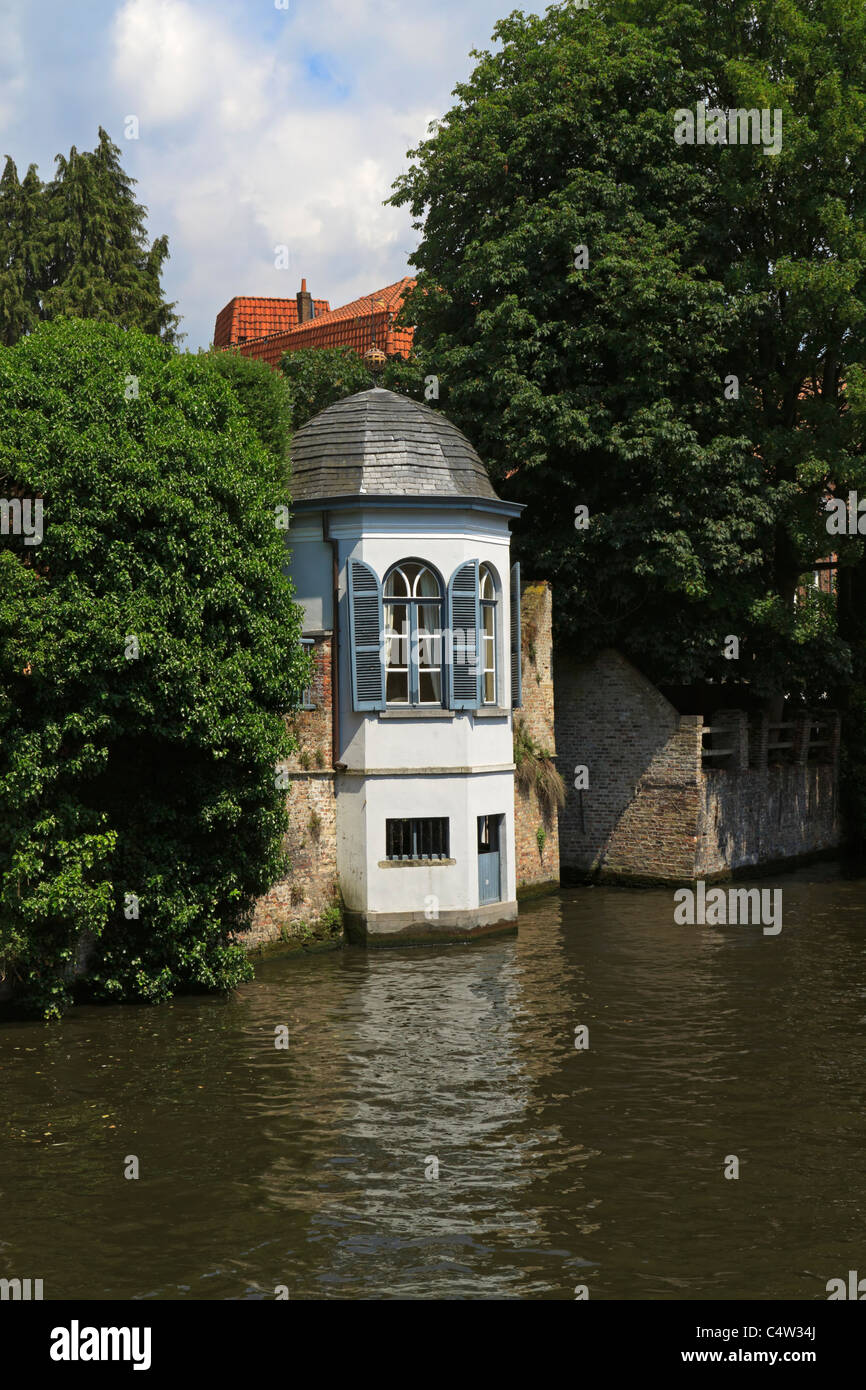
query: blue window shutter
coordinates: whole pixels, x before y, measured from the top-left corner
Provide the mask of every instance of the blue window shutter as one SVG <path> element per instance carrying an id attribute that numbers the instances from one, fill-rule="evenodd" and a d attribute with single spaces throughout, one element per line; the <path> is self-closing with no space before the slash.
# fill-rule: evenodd
<path id="1" fill-rule="evenodd" d="M 511 611 L 511 702 L 514 709 L 522 706 L 522 666 L 521 643 L 521 594 L 520 565 L 517 561 L 511 569 L 510 605 Z"/>
<path id="2" fill-rule="evenodd" d="M 480 623 L 479 602 L 479 561 L 473 560 L 461 566 L 453 575 L 448 587 L 448 621 L 451 634 L 450 703 L 452 709 L 477 709 L 480 703 L 481 672 L 479 630 Z"/>
<path id="3" fill-rule="evenodd" d="M 349 587 L 349 614 L 353 708 L 358 711 L 385 710 L 385 674 L 383 644 L 384 621 L 381 586 L 378 577 L 372 569 L 361 561 L 350 559 L 348 567 Z"/>

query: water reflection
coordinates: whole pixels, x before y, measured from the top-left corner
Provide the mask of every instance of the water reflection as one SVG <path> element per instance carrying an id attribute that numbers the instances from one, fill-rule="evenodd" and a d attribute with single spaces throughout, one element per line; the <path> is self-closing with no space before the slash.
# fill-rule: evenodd
<path id="1" fill-rule="evenodd" d="M 783 931 L 765 938 L 759 928 L 676 927 L 671 893 L 594 889 L 569 890 L 523 910 L 519 935 L 445 949 L 356 950 L 270 963 L 230 1000 L 180 1000 L 162 1009 L 83 1009 L 54 1029 L 18 1024 L 0 1028 L 2 1274 L 43 1277 L 47 1297 L 265 1298 L 284 1283 L 293 1297 L 574 1297 L 575 1284 L 587 1283 L 593 1298 L 824 1298 L 825 1282 L 863 1264 L 862 1085 L 866 1000 L 866 885 L 825 872 L 775 880 L 784 887 Z M 140 1181 L 122 1177 L 128 1154 L 140 1158 Z M 289 1050 L 274 1048 L 275 1026 L 289 1027 Z M 574 1029 L 589 1027 L 590 1049 L 575 1050 Z M 729 1155 L 739 1158 L 739 1180 L 722 1176 Z"/>

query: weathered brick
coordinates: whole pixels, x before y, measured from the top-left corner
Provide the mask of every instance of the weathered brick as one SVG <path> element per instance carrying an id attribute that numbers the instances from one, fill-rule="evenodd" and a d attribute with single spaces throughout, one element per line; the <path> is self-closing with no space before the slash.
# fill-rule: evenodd
<path id="1" fill-rule="evenodd" d="M 807 762 L 808 735 L 798 727 L 790 763 L 767 766 L 767 721 L 754 717 L 750 727 L 743 711 L 725 710 L 712 714 L 712 725 L 732 753 L 713 767 L 702 762 L 703 717 L 680 715 L 661 693 L 618 653 L 609 650 L 584 666 L 557 652 L 556 723 L 561 765 L 566 774 L 567 804 L 560 816 L 560 851 L 564 871 L 583 875 L 652 881 L 686 880 L 809 855 L 837 847 L 840 839 L 837 797 L 838 719 L 830 719 L 830 746 L 824 762 Z M 580 764 L 589 768 L 589 789 L 574 790 L 573 769 Z"/>
<path id="2" fill-rule="evenodd" d="M 522 721 L 534 742 L 552 756 L 556 757 L 552 638 L 552 595 L 549 583 L 528 583 L 521 585 L 522 688 L 523 707 L 515 712 L 515 720 Z M 543 808 L 534 789 L 525 792 L 515 783 L 515 847 L 518 893 L 559 881 L 559 832 L 557 811 Z M 539 827 L 544 831 L 543 844 L 539 845 Z"/>

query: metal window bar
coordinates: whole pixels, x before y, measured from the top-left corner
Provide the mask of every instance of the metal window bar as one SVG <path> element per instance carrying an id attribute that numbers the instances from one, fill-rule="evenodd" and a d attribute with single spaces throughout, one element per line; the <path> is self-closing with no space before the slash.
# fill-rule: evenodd
<path id="1" fill-rule="evenodd" d="M 434 860 L 448 858 L 449 823 L 447 818 L 413 818 L 386 820 L 386 857 L 390 860 Z"/>

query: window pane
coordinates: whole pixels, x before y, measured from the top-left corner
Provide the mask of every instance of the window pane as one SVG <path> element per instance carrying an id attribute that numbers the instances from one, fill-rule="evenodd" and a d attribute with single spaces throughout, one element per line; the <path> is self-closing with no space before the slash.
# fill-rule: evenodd
<path id="1" fill-rule="evenodd" d="M 389 603 L 385 605 L 384 611 L 386 628 L 400 635 L 407 629 L 408 621 L 408 609 L 406 605 Z"/>
<path id="2" fill-rule="evenodd" d="M 489 704 L 495 703 L 495 677 L 493 671 L 488 671 L 484 673 L 484 703 Z"/>
<path id="3" fill-rule="evenodd" d="M 384 591 L 385 596 L 404 597 L 408 597 L 409 591 L 406 578 L 401 569 L 396 569 L 391 572 L 386 581 Z"/>
<path id="4" fill-rule="evenodd" d="M 384 611 L 386 638 L 386 665 L 401 668 L 408 668 L 408 648 L 409 642 L 407 606 L 397 604 L 386 604 Z"/>
<path id="5" fill-rule="evenodd" d="M 408 672 L 391 668 L 387 670 L 386 690 L 386 703 L 408 703 Z"/>
<path id="6" fill-rule="evenodd" d="M 441 673 L 437 670 L 422 670 L 419 675 L 419 692 L 420 702 L 426 704 L 441 704 L 442 697 L 441 688 Z"/>
<path id="7" fill-rule="evenodd" d="M 418 604 L 417 611 L 418 639 L 417 637 L 417 659 L 419 667 L 439 667 L 441 662 L 440 606 L 440 604 Z"/>
<path id="8" fill-rule="evenodd" d="M 481 568 L 481 574 L 480 595 L 482 599 L 495 599 L 495 589 L 492 577 L 488 568 L 486 565 Z"/>
<path id="9" fill-rule="evenodd" d="M 417 597 L 434 598 L 439 598 L 440 594 L 438 581 L 433 573 L 427 568 L 422 568 L 416 578 L 413 592 Z"/>

